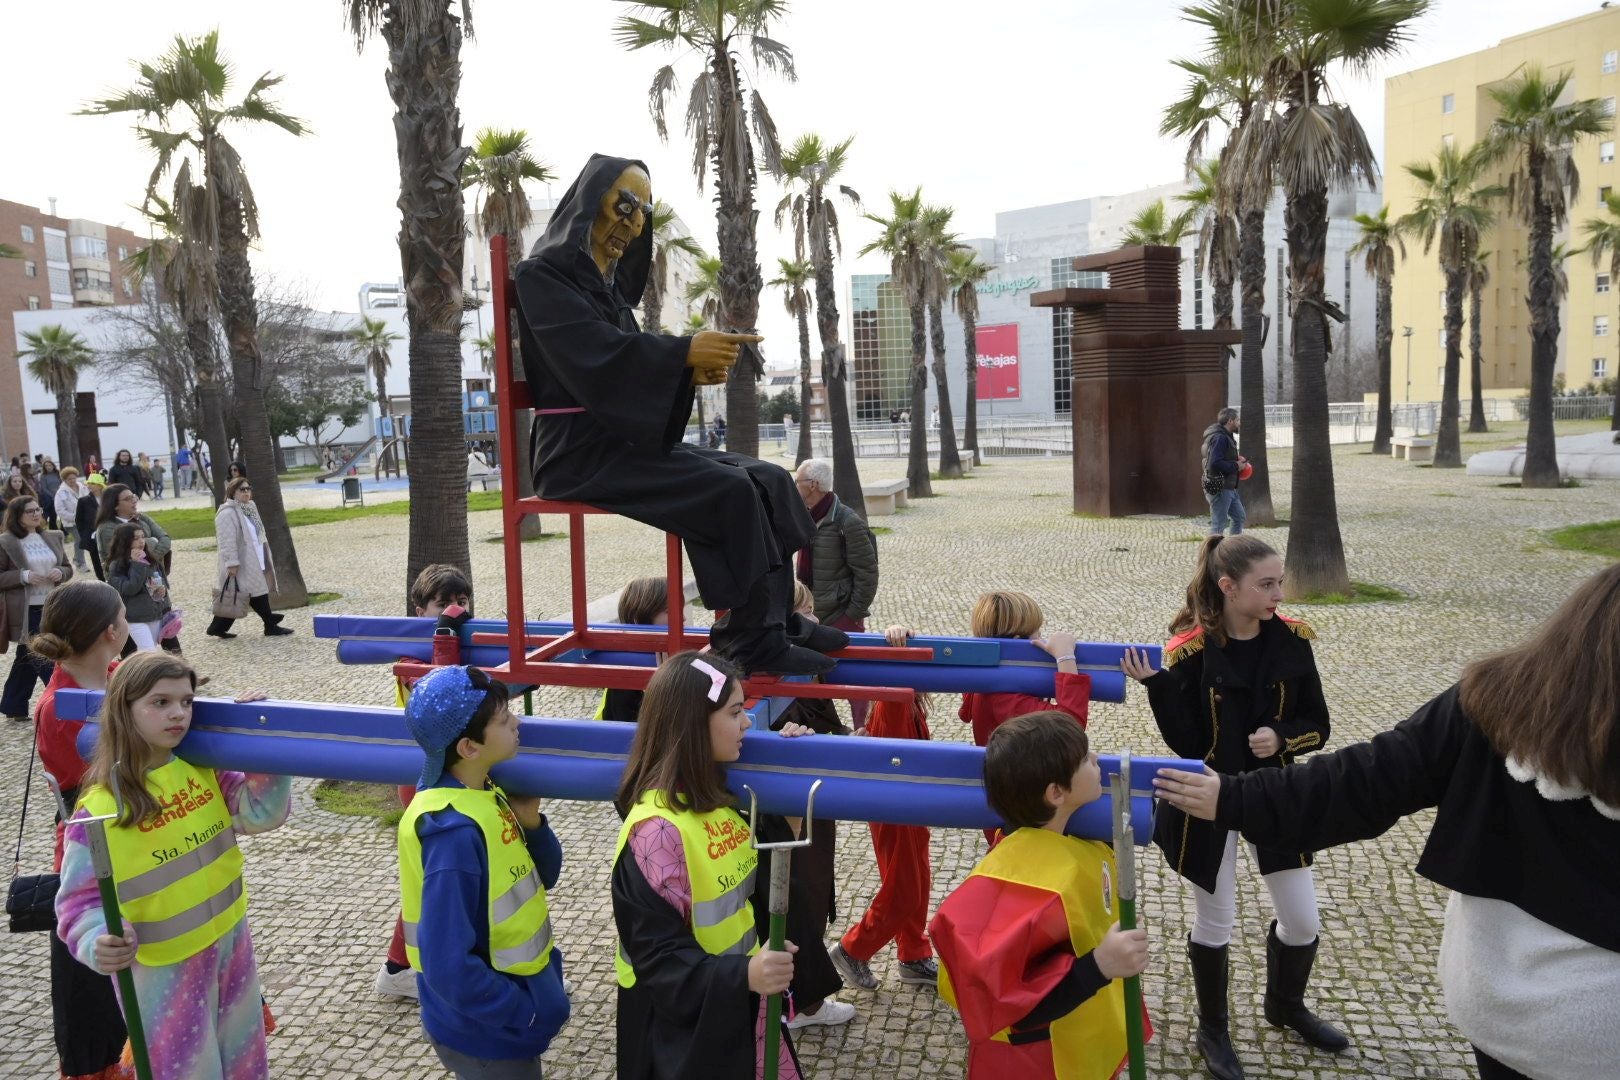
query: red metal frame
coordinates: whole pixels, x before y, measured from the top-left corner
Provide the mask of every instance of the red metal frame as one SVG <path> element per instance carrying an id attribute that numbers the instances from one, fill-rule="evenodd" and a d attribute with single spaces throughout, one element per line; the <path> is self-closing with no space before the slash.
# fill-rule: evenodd
<path id="1" fill-rule="evenodd" d="M 517 497 L 513 470 L 529 466 L 517 447 L 512 415 L 516 410 L 535 406 L 528 384 L 514 379 L 511 368 L 510 323 L 513 308 L 512 283 L 507 273 L 506 237 L 496 234 L 491 241 L 498 441 L 502 465 L 502 519 L 509 631 L 505 634 L 475 634 L 473 644 L 507 644 L 509 661 L 489 671 L 513 683 L 643 690 L 654 669 L 619 665 L 559 662 L 554 658 L 576 649 L 674 653 L 707 645 L 707 638 L 684 634 L 683 557 L 678 536 L 666 532 L 667 628 L 666 633 L 590 628 L 587 613 L 585 566 L 585 516 L 612 513 L 583 503 Z M 569 558 L 571 589 L 571 629 L 558 637 L 530 637 L 526 633 L 520 526 L 526 514 L 566 515 L 569 523 Z M 774 696 L 911 703 L 912 689 L 781 681 L 772 676 L 757 676 L 744 681 L 748 697 Z M 846 659 L 932 660 L 931 648 L 849 647 L 836 655 Z M 398 676 L 419 677 L 432 669 L 424 664 L 401 662 L 393 669 Z"/>

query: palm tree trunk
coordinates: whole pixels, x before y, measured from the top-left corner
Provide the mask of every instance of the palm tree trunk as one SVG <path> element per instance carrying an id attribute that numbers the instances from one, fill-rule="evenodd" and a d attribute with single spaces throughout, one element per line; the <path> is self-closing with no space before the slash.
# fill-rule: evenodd
<path id="1" fill-rule="evenodd" d="M 385 379 L 381 371 L 374 367 L 373 371 L 376 384 L 376 399 L 378 404 L 380 421 L 389 417 L 389 403 L 386 391 Z M 382 447 L 379 456 L 379 472 L 386 473 L 390 471 L 390 462 L 393 456 L 393 450 L 388 447 L 381 433 L 381 423 L 379 423 L 379 443 Z"/>
<path id="2" fill-rule="evenodd" d="M 56 394 L 55 424 L 56 428 L 58 461 L 61 467 L 81 462 L 77 429 L 76 384 L 72 387 Z"/>
<path id="3" fill-rule="evenodd" d="M 1529 271 L 1529 303 L 1532 325 L 1531 379 L 1526 450 L 1521 479 L 1524 487 L 1557 487 L 1561 481 L 1557 459 L 1552 402 L 1558 331 L 1558 315 L 1552 259 L 1553 217 L 1544 194 L 1544 154 L 1531 151 L 1528 164 L 1533 212 L 1530 232 Z"/>
<path id="4" fill-rule="evenodd" d="M 1483 433 L 1489 431 L 1484 411 L 1482 376 L 1483 369 L 1481 316 L 1483 287 L 1475 283 L 1470 283 L 1470 363 L 1472 384 L 1470 417 L 1468 433 Z"/>
<path id="5" fill-rule="evenodd" d="M 1381 274 L 1377 281 L 1376 324 L 1375 334 L 1378 363 L 1378 392 L 1376 422 L 1372 453 L 1386 455 L 1390 454 L 1393 435 L 1392 410 L 1392 278 Z"/>
<path id="6" fill-rule="evenodd" d="M 1244 210 L 1240 219 L 1239 251 L 1242 333 L 1240 372 L 1240 407 L 1244 431 L 1241 437 L 1242 451 L 1253 469 L 1251 477 L 1242 484 L 1242 496 L 1249 526 L 1271 526 L 1276 524 L 1276 514 L 1271 493 L 1265 417 L 1265 381 L 1263 365 L 1263 316 L 1266 272 L 1265 231 L 1265 209 Z"/>
<path id="7" fill-rule="evenodd" d="M 303 607 L 309 602 L 283 502 L 265 396 L 267 377 L 259 352 L 256 304 L 241 202 L 227 196 L 216 177 L 220 238 L 217 260 L 221 307 L 231 359 L 233 382 L 233 411 L 238 422 L 245 465 L 253 481 L 253 496 L 262 520 L 275 569 L 271 607 Z"/>
<path id="8" fill-rule="evenodd" d="M 513 411 L 515 443 L 520 460 L 501 463 L 502 483 L 515 482 L 518 498 L 530 498 L 535 495 L 534 480 L 535 468 L 531 453 L 534 419 L 532 408 Z M 514 382 L 527 381 L 521 355 L 521 335 L 517 323 L 519 313 L 515 302 L 511 307 L 511 322 L 507 329 L 511 364 L 511 376 Z M 521 232 L 507 235 L 508 264 L 507 268 L 508 280 L 515 279 L 516 269 L 522 258 L 523 247 Z M 537 540 L 543 535 L 542 519 L 537 513 L 521 518 L 519 529 L 519 541 Z"/>
<path id="9" fill-rule="evenodd" d="M 1234 295 L 1234 267 L 1229 258 L 1215 258 L 1209 269 L 1213 291 L 1212 307 L 1215 329 L 1229 329 L 1233 327 Z M 1227 363 L 1223 372 L 1226 382 L 1226 391 L 1222 402 L 1229 405 L 1232 399 L 1230 381 L 1230 365 L 1231 349 L 1226 347 Z M 1217 241 L 1224 237 L 1229 225 L 1218 223 L 1215 228 Z M 1230 250 L 1224 244 L 1217 244 L 1218 249 Z"/>
<path id="10" fill-rule="evenodd" d="M 718 330 L 753 333 L 758 319 L 758 296 L 764 282 L 758 265 L 756 234 L 757 213 L 754 207 L 754 176 L 752 143 L 744 125 L 722 125 L 711 151 L 717 206 L 717 239 L 722 268 L 719 279 L 720 304 Z M 752 457 L 759 456 L 757 373 L 745 353 L 731 369 L 726 385 L 727 450 Z M 736 67 L 722 45 L 710 59 L 711 74 L 719 90 L 719 113 L 721 117 L 744 112 L 744 102 L 736 100 L 735 89 L 742 84 Z M 723 163 L 730 156 L 730 140 L 742 138 L 742 146 L 737 148 L 746 163 L 740 185 L 731 183 Z"/>
<path id="11" fill-rule="evenodd" d="M 409 338 L 409 390 L 412 403 L 412 442 L 409 466 L 409 494 L 412 504 L 404 591 L 406 614 L 410 614 L 409 589 L 423 566 L 446 562 L 471 574 L 467 529 L 466 446 L 461 408 L 461 347 L 465 207 L 457 177 L 466 158 L 456 100 L 459 87 L 461 27 L 449 4 L 427 5 L 428 17 L 402 19 L 391 3 L 382 31 L 389 50 L 388 89 L 396 107 L 395 123 L 401 181 L 399 203 L 403 217 L 399 243 L 407 295 Z"/>
<path id="12" fill-rule="evenodd" d="M 945 359 L 945 337 L 942 316 L 942 299 L 937 293 L 929 300 L 928 309 L 932 354 L 939 413 L 940 471 L 941 478 L 961 478 L 962 466 L 956 441 Z"/>
<path id="13" fill-rule="evenodd" d="M 835 493 L 840 501 L 865 519 L 864 499 L 855 452 L 847 392 L 848 369 L 840 338 L 829 228 L 821 187 L 815 184 L 808 194 L 809 216 L 808 225 L 815 276 L 815 304 L 819 338 L 822 348 L 822 381 L 827 398 L 832 439 Z"/>
<path id="14" fill-rule="evenodd" d="M 913 498 L 932 497 L 927 440 L 926 395 L 927 382 L 925 304 L 919 296 L 910 306 L 911 332 L 911 371 L 910 436 L 908 462 L 908 495 Z"/>
<path id="15" fill-rule="evenodd" d="M 960 314 L 963 326 L 965 361 L 965 415 L 964 448 L 971 453 L 973 466 L 982 465 L 977 436 L 977 418 L 976 393 L 977 371 L 976 348 L 976 314 L 971 303 L 961 304 Z"/>
<path id="16" fill-rule="evenodd" d="M 1326 593 L 1349 593 L 1350 584 L 1337 515 L 1326 381 L 1327 339 L 1326 316 L 1321 306 L 1327 226 L 1327 200 L 1325 186 L 1287 192 L 1285 221 L 1293 284 L 1298 298 L 1293 316 L 1294 436 L 1291 514 L 1287 548 L 1288 562 L 1286 594 L 1291 600 Z"/>
<path id="17" fill-rule="evenodd" d="M 800 302 L 795 305 L 798 326 L 800 359 L 800 409 L 798 443 L 795 461 L 796 466 L 813 455 L 809 412 L 811 396 L 811 373 L 810 344 L 807 307 L 809 297 L 799 291 Z"/>
<path id="18" fill-rule="evenodd" d="M 644 290 L 642 309 L 642 330 L 653 333 L 661 333 L 661 317 L 663 302 L 661 275 L 656 264 L 649 277 Z"/>
<path id="19" fill-rule="evenodd" d="M 215 508 L 224 502 L 224 475 L 231 456 L 229 439 L 225 424 L 222 391 L 214 348 L 213 327 L 206 315 L 187 309 L 183 313 L 188 348 L 194 367 L 202 437 L 207 446 L 210 464 L 205 481 L 211 489 Z M 199 455 L 196 463 L 202 476 L 202 462 Z"/>
<path id="20" fill-rule="evenodd" d="M 1460 452 L 1460 375 L 1462 346 L 1461 339 L 1463 315 L 1464 268 L 1443 268 L 1446 286 L 1444 294 L 1445 304 L 1444 321 L 1445 355 L 1440 416 L 1433 465 L 1437 467 L 1460 467 L 1462 463 Z"/>

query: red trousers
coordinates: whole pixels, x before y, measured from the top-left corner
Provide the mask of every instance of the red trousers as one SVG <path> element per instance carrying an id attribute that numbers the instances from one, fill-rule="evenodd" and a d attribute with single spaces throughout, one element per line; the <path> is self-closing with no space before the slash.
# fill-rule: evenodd
<path id="1" fill-rule="evenodd" d="M 407 969 L 411 966 L 406 955 L 402 916 L 396 918 L 396 923 L 388 951 L 387 960 L 398 967 Z M 415 786 L 400 785 L 397 790 L 403 806 L 408 806 L 416 791 Z"/>
<path id="2" fill-rule="evenodd" d="M 860 922 L 844 935 L 840 945 L 855 960 L 867 962 L 891 940 L 895 941 L 899 960 L 906 963 L 932 957 L 932 948 L 925 934 L 931 883 L 929 845 L 930 835 L 927 827 L 871 823 L 870 828 L 882 884 Z"/>

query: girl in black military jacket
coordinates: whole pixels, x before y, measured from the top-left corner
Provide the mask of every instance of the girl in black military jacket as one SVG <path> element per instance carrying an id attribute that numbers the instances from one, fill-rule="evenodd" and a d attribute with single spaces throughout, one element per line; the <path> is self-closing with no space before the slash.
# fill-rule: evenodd
<path id="1" fill-rule="evenodd" d="M 1276 551 L 1258 538 L 1243 535 L 1205 540 L 1185 604 L 1171 624 L 1163 671 L 1154 671 L 1134 649 L 1127 652 L 1124 670 L 1147 687 L 1151 707 L 1163 738 L 1179 757 L 1202 760 L 1218 770 L 1233 773 L 1284 766 L 1303 753 L 1323 747 L 1330 732 L 1329 717 L 1310 643 L 1315 635 L 1307 624 L 1276 615 L 1282 596 L 1283 563 Z M 1197 1045 L 1216 1080 L 1241 1080 L 1243 1073 L 1228 1034 L 1228 949 L 1236 915 L 1237 833 L 1190 817 L 1171 805 L 1158 807 L 1154 838 L 1173 869 L 1195 887 L 1196 914 L 1188 945 L 1199 1009 Z M 1276 916 L 1267 935 L 1266 1020 L 1293 1029 L 1315 1047 L 1337 1052 L 1349 1045 L 1345 1035 L 1307 1010 L 1303 999 L 1315 956 L 1320 925 L 1309 853 L 1266 846 L 1251 849 L 1269 891 Z"/>

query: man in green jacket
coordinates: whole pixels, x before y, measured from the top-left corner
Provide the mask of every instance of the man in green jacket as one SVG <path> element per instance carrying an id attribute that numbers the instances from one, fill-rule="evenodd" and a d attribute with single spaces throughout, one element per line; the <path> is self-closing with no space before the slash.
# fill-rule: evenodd
<path id="1" fill-rule="evenodd" d="M 848 632 L 862 632 L 878 587 L 878 558 L 875 538 L 866 522 L 833 494 L 833 471 L 830 461 L 812 458 L 802 462 L 795 474 L 796 488 L 817 527 L 812 544 L 797 553 L 796 575 L 813 593 L 817 621 Z M 856 728 L 864 727 L 867 702 L 850 702 Z"/>

